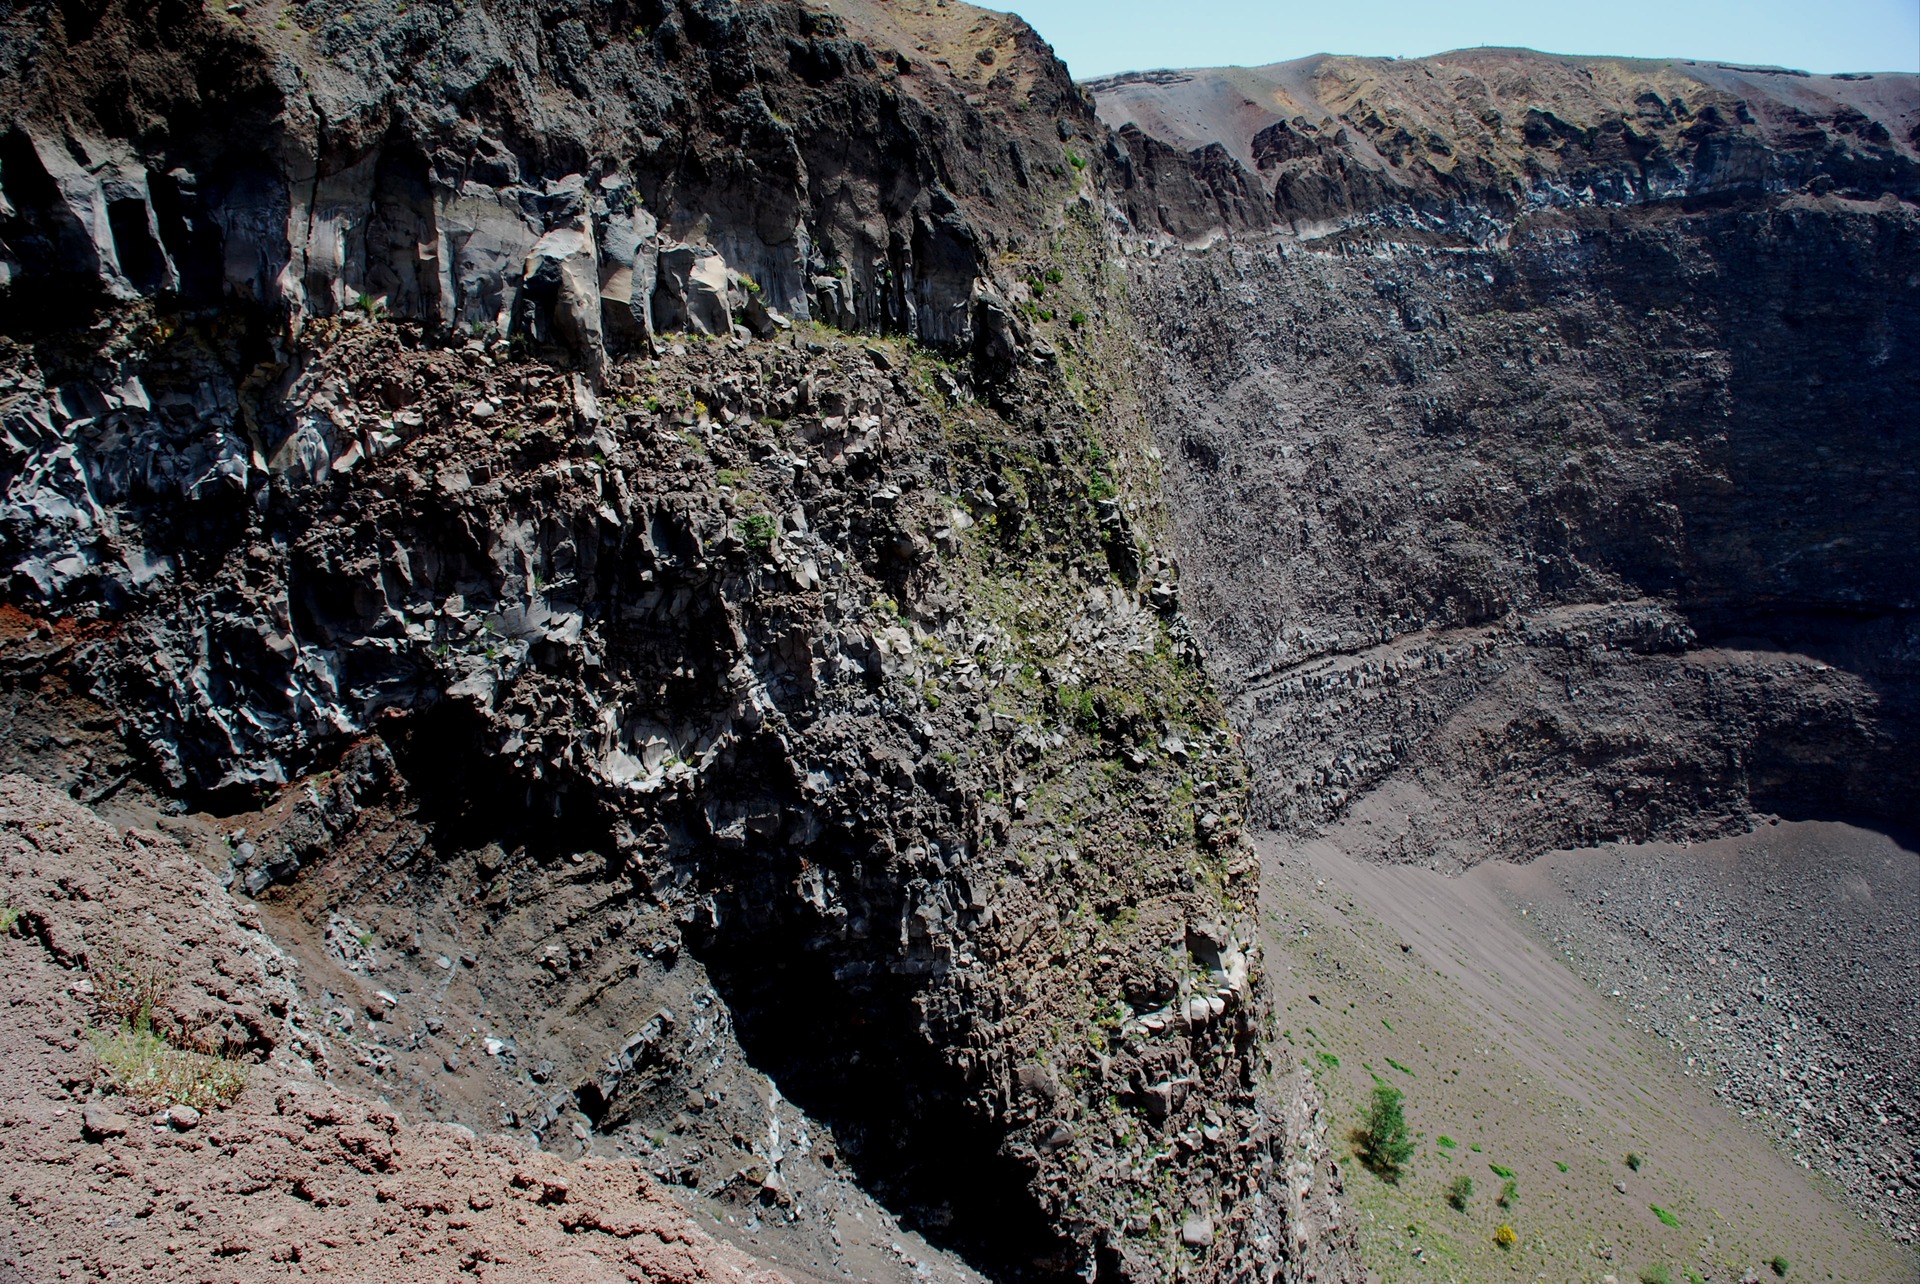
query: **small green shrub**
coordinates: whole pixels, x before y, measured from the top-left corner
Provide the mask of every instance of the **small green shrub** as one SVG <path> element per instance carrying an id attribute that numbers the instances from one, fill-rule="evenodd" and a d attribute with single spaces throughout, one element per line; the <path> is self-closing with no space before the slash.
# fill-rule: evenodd
<path id="1" fill-rule="evenodd" d="M 1384 1180 L 1396 1182 L 1415 1150 L 1403 1112 L 1404 1094 L 1399 1090 L 1383 1084 L 1375 1086 L 1365 1120 L 1354 1132 L 1353 1138 L 1361 1162 Z"/>
<path id="2" fill-rule="evenodd" d="M 0 935 L 11 933 L 21 917 L 21 910 L 8 906 L 0 906 Z"/>
<path id="3" fill-rule="evenodd" d="M 1656 1264 L 1641 1271 L 1638 1277 L 1642 1284 L 1674 1284 L 1671 1274 L 1667 1268 L 1663 1265 Z"/>
<path id="4" fill-rule="evenodd" d="M 188 1105 L 203 1110 L 232 1102 L 246 1086 L 247 1068 L 217 1054 L 222 1050 L 188 1034 L 164 1014 L 163 1003 L 173 981 L 158 962 L 139 953 L 110 953 L 89 969 L 97 1012 L 112 1028 L 88 1030 L 87 1037 L 110 1088 L 122 1094 L 149 1103 Z"/>
<path id="5" fill-rule="evenodd" d="M 1771 1270 L 1777 1277 L 1784 1278 L 1788 1275 L 1790 1268 L 1790 1261 L 1783 1255 L 1775 1255 L 1768 1263 Z"/>
<path id="6" fill-rule="evenodd" d="M 742 539 L 750 549 L 761 552 L 768 550 L 771 546 L 776 530 L 773 519 L 766 514 L 755 513 L 739 521 L 739 532 Z"/>
<path id="7" fill-rule="evenodd" d="M 1658 1205 L 1649 1205 L 1650 1209 L 1661 1223 L 1671 1228 L 1679 1228 L 1681 1224 L 1680 1220 L 1671 1212 Z"/>
<path id="8" fill-rule="evenodd" d="M 1496 1202 L 1503 1209 L 1510 1208 L 1518 1202 L 1517 1183 L 1514 1179 L 1508 1179 L 1504 1183 Z"/>
<path id="9" fill-rule="evenodd" d="M 1514 1228 L 1509 1224 L 1502 1223 L 1496 1230 L 1493 1237 L 1494 1243 L 1504 1251 L 1510 1251 L 1518 1242 L 1518 1235 Z"/>
<path id="10" fill-rule="evenodd" d="M 1632 1171 L 1637 1172 L 1641 1170 L 1644 1162 L 1642 1157 L 1636 1152 L 1629 1152 L 1625 1157 L 1626 1166 Z"/>
<path id="11" fill-rule="evenodd" d="M 1564 1162 L 1556 1160 L 1554 1162 L 1557 1169 L 1562 1173 L 1566 1173 L 1570 1171 L 1570 1166 Z"/>
<path id="12" fill-rule="evenodd" d="M 1093 692 L 1085 688 L 1073 686 L 1063 686 L 1055 691 L 1055 698 L 1063 713 L 1084 733 L 1093 734 L 1100 729 L 1100 714 Z"/>
<path id="13" fill-rule="evenodd" d="M 1514 1171 L 1502 1165 L 1495 1163 L 1489 1163 L 1489 1168 L 1495 1175 L 1504 1179 L 1511 1179 L 1515 1177 Z"/>
<path id="14" fill-rule="evenodd" d="M 1465 1212 L 1474 1189 L 1473 1180 L 1464 1174 L 1455 1177 L 1448 1187 L 1446 1197 L 1448 1204 L 1458 1211 Z"/>
<path id="15" fill-rule="evenodd" d="M 1456 1140 L 1447 1135 L 1443 1134 L 1437 1138 L 1437 1145 L 1443 1149 L 1452 1150 L 1457 1148 L 1458 1144 Z"/>

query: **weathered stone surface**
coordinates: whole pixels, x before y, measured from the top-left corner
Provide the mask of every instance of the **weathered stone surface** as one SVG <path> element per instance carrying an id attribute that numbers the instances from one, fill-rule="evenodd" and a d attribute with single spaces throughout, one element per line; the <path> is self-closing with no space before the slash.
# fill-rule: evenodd
<path id="1" fill-rule="evenodd" d="M 1224 689 L 1253 772 L 1250 818 L 1295 839 L 1319 838 L 1366 857 L 1446 868 L 1618 840 L 1694 841 L 1742 833 L 1776 815 L 1912 825 L 1920 795 L 1920 584 L 1907 549 L 1920 517 L 1913 405 L 1919 381 L 1920 288 L 1914 76 L 1832 78 L 1688 64 L 1599 62 L 1510 51 L 1469 51 L 1416 62 L 1318 58 L 1269 68 L 1126 77 L 1096 85 L 1104 118 L 1124 125 L 1133 157 L 1158 159 L 1160 207 L 1128 187 L 1116 210 L 1140 234 L 1132 263 L 1136 323 L 1167 336 L 1143 385 L 1165 460 L 1181 593 Z M 1898 1104 L 1867 1110 L 1783 1085 L 1734 1039 L 1722 1091 L 1746 1113 L 1828 1120 L 1870 1117 L 1873 1146 L 1798 1139 L 1799 1152 L 1844 1183 L 1860 1211 L 1910 1239 L 1915 1222 L 1905 1190 L 1883 1176 L 1904 1144 Z M 1642 895 L 1632 927 L 1731 976 L 1712 924 L 1662 934 L 1646 914 L 1684 904 L 1676 875 L 1620 877 Z M 1876 1008 L 1849 999 L 1832 1020 L 1887 1039 L 1863 1081 L 1911 1092 Z M 1831 957 L 1770 968 L 1785 1004 L 1825 1011 Z M 1233 200 L 1255 173 L 1270 204 L 1250 237 Z M 1200 151 L 1206 141 L 1225 146 L 1239 173 Z"/>
<path id="2" fill-rule="evenodd" d="M 962 347 L 971 339 L 971 300 L 1003 227 L 1036 222 L 1065 171 L 1059 125 L 1092 134 L 1091 113 L 1061 67 L 1019 20 L 988 16 L 962 39 L 1004 51 L 991 73 L 977 62 L 958 77 L 926 64 L 927 32 L 910 39 L 887 11 L 852 6 L 838 15 L 777 2 L 696 11 L 599 11 L 553 24 L 540 3 L 372 5 L 311 0 L 282 22 L 195 9 L 161 10 L 70 26 L 37 9 L 8 17 L 3 55 L 14 89 L 7 108 L 5 270 L 12 298 L 60 305 L 178 293 L 190 305 L 250 302 L 289 325 L 369 306 L 443 330 L 545 328 L 552 303 L 523 314 L 527 257 L 545 236 L 572 229 L 595 241 L 603 306 L 635 316 L 599 325 L 619 348 L 644 347 L 653 292 L 652 236 L 689 244 L 753 279 L 768 309 L 810 319 L 828 279 L 830 322 Z M 588 359 L 586 286 L 570 271 L 562 343 Z M 703 280 L 693 321 L 704 333 L 731 334 L 718 280 Z M 981 92 L 1007 145 L 977 149 Z M 164 121 L 133 142 L 127 121 Z"/>
<path id="3" fill-rule="evenodd" d="M 1912 124 L 1913 75 L 1828 76 L 1691 61 L 1584 59 L 1510 49 L 1467 49 L 1418 60 L 1319 55 L 1267 66 L 1127 74 L 1091 82 L 1102 120 L 1115 128 L 1118 205 L 1138 231 L 1193 239 L 1205 233 L 1275 226 L 1294 236 L 1319 237 L 1351 229 L 1397 230 L 1403 236 L 1490 245 L 1523 213 L 1707 198 L 1763 199 L 1794 191 L 1872 200 L 1887 192 L 1909 199 L 1920 192 L 1920 160 Z"/>
<path id="4" fill-rule="evenodd" d="M 582 224 L 547 232 L 534 246 L 526 261 L 523 289 L 533 310 L 528 330 L 535 340 L 556 343 L 565 349 L 572 360 L 597 377 L 606 360 L 603 329 L 598 257 L 590 227 Z"/>
<path id="5" fill-rule="evenodd" d="M 704 1233 L 661 1183 L 631 1159 L 569 1162 L 517 1141 L 441 1124 L 404 1121 L 389 1108 L 317 1080 L 310 1060 L 242 1045 L 230 1049 L 227 1069 L 242 1080 L 232 1099 L 200 1107 L 122 1095 L 71 1031 L 112 1021 L 97 986 L 127 959 L 171 980 L 156 1018 L 183 1042 L 202 1013 L 223 1010 L 277 1010 L 299 1027 L 306 1023 L 287 979 L 296 970 L 208 875 L 188 849 L 157 833 L 122 835 L 63 795 L 14 775 L 0 776 L 0 869 L 42 935 L 8 938 L 0 1008 L 0 1109 L 9 1141 L 0 1162 L 13 1201 L 36 1211 L 9 1232 L 7 1254 L 16 1271 L 58 1261 L 99 1278 L 130 1269 L 157 1280 L 204 1280 L 214 1259 L 225 1278 L 248 1281 L 282 1278 L 299 1265 L 357 1278 L 458 1275 L 499 1269 L 545 1279 L 667 1279 L 734 1284 L 780 1284 L 786 1277 Z M 126 908 L 150 905 L 167 917 L 159 931 Z M 84 945 L 84 957 L 50 951 L 51 940 Z M 152 1207 L 138 1219 L 123 1213 L 134 1199 Z M 311 1032 L 310 1056 L 327 1041 Z M 54 866 L 64 882 L 38 875 Z"/>
<path id="6" fill-rule="evenodd" d="M 1785 92 L 1743 121 L 1717 79 L 1651 132 L 1637 180 L 1621 103 L 1401 141 L 1401 121 L 1434 108 L 1414 69 L 1371 69 L 1377 121 L 1321 67 L 1313 98 L 1353 119 L 1277 119 L 1201 141 L 1100 127 L 1088 102 L 1023 23 L 954 6 L 706 4 L 572 14 L 548 3 L 308 4 L 279 24 L 206 12 L 26 10 L 4 19 L 0 56 L 20 91 L 1 142 L 0 558 L 41 678 L 120 727 L 158 802 L 236 817 L 214 859 L 332 974 L 382 985 L 309 997 L 362 1083 L 479 1128 L 523 1129 L 550 1146 L 644 1145 L 655 1174 L 784 1210 L 847 1172 L 932 1236 L 1006 1278 L 1356 1279 L 1312 1085 L 1269 1073 L 1247 818 L 1323 833 L 1372 789 L 1404 790 L 1375 855 L 1454 862 L 1609 834 L 1717 832 L 1763 807 L 1830 797 L 1904 817 L 1914 796 L 1910 445 L 1891 412 L 1914 401 L 1910 149 L 1853 81 L 1796 124 Z M 1209 652 L 1256 771 L 1253 784 L 1202 665 Z M 99 767 L 20 747 L 30 764 L 98 786 Z M 1809 480 L 1807 421 L 1824 471 L 1855 483 L 1852 502 Z"/>

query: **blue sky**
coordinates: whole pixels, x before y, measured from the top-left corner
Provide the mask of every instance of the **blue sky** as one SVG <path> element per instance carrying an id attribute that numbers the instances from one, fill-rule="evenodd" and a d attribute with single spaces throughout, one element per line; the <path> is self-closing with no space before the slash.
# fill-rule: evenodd
<path id="1" fill-rule="evenodd" d="M 980 0 L 994 7 L 1014 9 L 1039 30 L 1078 78 L 1160 67 L 1263 64 L 1318 52 L 1412 56 L 1483 44 L 1524 46 L 1551 52 L 1685 58 L 1787 66 L 1816 72 L 1920 70 L 1920 0 L 1484 0 L 1160 0 Z"/>

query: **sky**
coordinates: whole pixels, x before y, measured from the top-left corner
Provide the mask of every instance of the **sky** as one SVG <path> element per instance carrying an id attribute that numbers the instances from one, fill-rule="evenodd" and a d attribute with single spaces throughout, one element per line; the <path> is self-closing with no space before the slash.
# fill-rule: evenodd
<path id="1" fill-rule="evenodd" d="M 1152 68 L 1263 64 L 1321 52 L 1384 56 L 1417 56 L 1477 45 L 1522 46 L 1555 53 L 1671 57 L 1788 67 L 1820 73 L 1851 71 L 1920 71 L 1920 0 L 1525 0 L 1133 0 L 975 0 L 1020 13 L 1050 42 L 1077 79 Z"/>

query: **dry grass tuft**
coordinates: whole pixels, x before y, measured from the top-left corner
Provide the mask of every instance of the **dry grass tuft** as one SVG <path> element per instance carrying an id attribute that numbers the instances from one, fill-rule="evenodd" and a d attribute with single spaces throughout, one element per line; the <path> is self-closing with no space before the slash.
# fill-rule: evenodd
<path id="1" fill-rule="evenodd" d="M 89 1041 L 110 1087 L 120 1094 L 154 1105 L 183 1104 L 202 1111 L 232 1103 L 246 1087 L 248 1074 L 246 1065 L 206 1054 L 173 1047 L 149 1026 L 142 1028 L 124 1027 L 114 1031 L 89 1031 Z"/>
<path id="2" fill-rule="evenodd" d="M 108 1086 L 115 1092 L 154 1105 L 180 1104 L 203 1110 L 231 1103 L 247 1086 L 247 1066 L 218 1055 L 219 1049 L 204 1047 L 166 1011 L 165 1001 L 174 981 L 161 963 L 144 953 L 119 951 L 107 954 L 90 972 L 97 1012 L 108 1029 L 89 1030 L 88 1037 Z"/>

